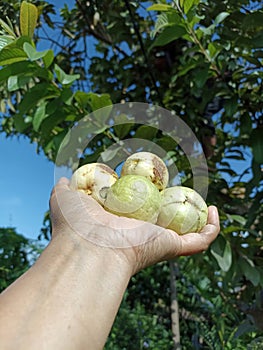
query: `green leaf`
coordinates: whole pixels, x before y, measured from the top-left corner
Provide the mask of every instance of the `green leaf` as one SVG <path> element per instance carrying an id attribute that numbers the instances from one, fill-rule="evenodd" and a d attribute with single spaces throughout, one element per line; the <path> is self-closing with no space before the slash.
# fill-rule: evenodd
<path id="1" fill-rule="evenodd" d="M 182 7 L 185 14 L 187 14 L 189 11 L 193 6 L 196 2 L 196 0 L 181 0 L 180 3 L 181 7 Z"/>
<path id="2" fill-rule="evenodd" d="M 66 129 L 62 131 L 58 134 L 53 137 L 53 141 L 55 149 L 56 149 L 56 154 L 57 152 L 58 151 L 61 144 L 63 141 L 63 145 L 65 148 L 67 141 L 68 130 Z"/>
<path id="3" fill-rule="evenodd" d="M 0 38 L 0 50 L 1 50 L 6 46 L 13 42 L 14 40 L 15 39 L 11 36 L 7 35 L 1 35 Z"/>
<path id="4" fill-rule="evenodd" d="M 249 114 L 250 113 L 243 113 L 240 118 L 240 132 L 241 136 L 248 135 L 250 135 L 252 128 L 252 120 Z"/>
<path id="5" fill-rule="evenodd" d="M 27 61 L 23 61 L 25 62 L 20 62 L 11 64 L 1 69 L 0 70 L 0 82 L 8 79 L 10 76 L 21 75 L 29 77 L 37 77 L 42 78 L 46 80 L 52 80 L 53 76 L 52 75 L 50 76 L 51 73 L 46 69 L 41 67 L 37 64 L 33 62 Z"/>
<path id="6" fill-rule="evenodd" d="M 159 46 L 163 46 L 187 34 L 187 32 L 184 26 L 180 25 L 174 25 L 167 27 L 162 31 L 164 32 L 160 33 L 156 39 L 151 47 L 151 48 Z"/>
<path id="7" fill-rule="evenodd" d="M 228 225 L 228 226 L 223 229 L 225 230 L 223 230 L 225 234 L 227 234 L 235 232 L 235 233 L 238 232 L 243 231 L 244 229 L 244 227 L 233 225 Z"/>
<path id="8" fill-rule="evenodd" d="M 212 35 L 213 31 L 214 33 L 215 28 L 215 24 L 212 24 L 208 27 L 202 27 L 198 28 L 206 35 L 210 35 L 208 36 Z"/>
<path id="9" fill-rule="evenodd" d="M 206 67 L 195 70 L 194 75 L 194 80 L 197 87 L 201 89 L 204 85 L 206 82 L 208 78 L 209 70 L 209 66 L 207 65 Z"/>
<path id="10" fill-rule="evenodd" d="M 162 29 L 168 26 L 169 24 L 168 18 L 166 13 L 161 13 L 163 14 L 158 15 L 155 24 L 154 29 L 151 33 L 151 38 L 153 39 L 157 33 L 161 31 L 161 29 Z"/>
<path id="11" fill-rule="evenodd" d="M 10 78 L 9 76 L 7 87 L 8 91 L 10 91 L 11 92 L 16 90 L 19 89 L 18 82 L 18 77 L 16 76 L 11 76 Z"/>
<path id="12" fill-rule="evenodd" d="M 232 117 L 236 113 L 238 106 L 238 100 L 237 96 L 233 96 L 225 102 L 225 112 L 227 116 Z"/>
<path id="13" fill-rule="evenodd" d="M 22 133 L 27 129 L 28 125 L 25 121 L 25 120 L 22 115 L 18 115 L 14 116 L 14 124 L 16 131 L 16 132 L 21 133 Z"/>
<path id="14" fill-rule="evenodd" d="M 25 36 L 20 36 L 19 38 L 14 41 L 14 42 L 9 45 L 10 48 L 16 47 L 22 49 L 23 49 L 23 46 L 25 42 L 32 43 L 32 41 L 29 37 Z"/>
<path id="15" fill-rule="evenodd" d="M 126 114 L 121 113 L 114 118 L 114 129 L 117 136 L 121 139 L 127 135 L 131 129 L 133 125 L 132 120 L 125 115 Z"/>
<path id="16" fill-rule="evenodd" d="M 174 9 L 171 5 L 161 4 L 155 4 L 147 8 L 147 11 L 165 11 L 174 10 Z"/>
<path id="17" fill-rule="evenodd" d="M 198 62 L 194 61 L 190 61 L 181 67 L 184 68 L 180 70 L 178 74 L 178 76 L 182 76 L 186 74 L 191 70 L 195 68 L 198 64 Z"/>
<path id="18" fill-rule="evenodd" d="M 263 133 L 263 129 L 262 127 L 258 127 L 258 128 L 252 130 L 250 137 L 253 155 L 254 156 L 254 160 L 259 164 L 263 164 L 263 136 L 262 138 Z"/>
<path id="19" fill-rule="evenodd" d="M 242 26 L 246 31 L 255 29 L 258 31 L 261 29 L 259 28 L 263 28 L 263 13 L 260 11 L 256 11 L 250 13 L 245 16 L 243 21 Z"/>
<path id="20" fill-rule="evenodd" d="M 39 100 L 48 96 L 51 97 L 52 93 L 49 92 L 50 85 L 51 84 L 42 82 L 34 86 L 29 90 L 27 92 L 24 96 L 23 100 L 21 102 L 18 107 L 19 111 L 22 115 L 28 111 L 36 106 Z M 53 94 L 54 96 L 54 91 Z"/>
<path id="21" fill-rule="evenodd" d="M 10 22 L 10 25 L 5 22 L 0 18 L 0 26 L 3 28 L 4 32 L 8 33 L 10 38 L 11 36 L 13 39 L 13 41 L 16 37 L 16 33 L 15 35 L 12 24 Z"/>
<path id="22" fill-rule="evenodd" d="M 74 74 L 70 75 L 65 73 L 56 63 L 54 68 L 58 81 L 63 85 L 67 85 L 72 84 L 75 80 L 79 79 L 80 75 L 78 74 Z"/>
<path id="23" fill-rule="evenodd" d="M 44 65 L 46 68 L 50 67 L 54 60 L 54 54 L 53 50 L 48 50 L 47 49 L 46 54 L 43 58 Z"/>
<path id="24" fill-rule="evenodd" d="M 255 48 L 262 48 L 263 46 L 263 31 L 261 31 L 261 32 L 255 35 L 251 41 Z"/>
<path id="25" fill-rule="evenodd" d="M 30 43 L 26 42 L 25 42 L 23 46 L 23 48 L 27 55 L 30 60 L 33 61 L 37 60 L 46 56 L 47 52 L 48 52 L 47 50 L 40 52 L 37 51 Z"/>
<path id="26" fill-rule="evenodd" d="M 101 95 L 93 93 L 89 92 L 91 93 L 87 93 L 87 103 L 91 106 L 93 111 L 100 109 L 104 107 L 111 106 L 112 104 L 112 102 L 109 94 L 101 94 Z"/>
<path id="27" fill-rule="evenodd" d="M 176 24 L 178 25 L 182 23 L 182 21 L 181 17 L 178 13 L 174 12 L 172 13 L 161 13 L 161 14 L 157 16 L 157 20 L 156 20 L 154 29 L 151 33 L 151 38 L 154 38 L 157 33 L 162 32 L 160 31 L 166 27 L 171 26 Z"/>
<path id="28" fill-rule="evenodd" d="M 27 56 L 25 52 L 22 50 L 23 49 L 6 46 L 0 52 L 0 66 L 8 65 L 14 63 L 22 61 L 27 60 Z"/>
<path id="29" fill-rule="evenodd" d="M 212 244 L 211 248 L 211 252 L 212 254 L 215 258 L 220 268 L 225 272 L 227 272 L 230 268 L 232 264 L 232 253 L 230 243 L 227 241 L 221 236 Z"/>
<path id="30" fill-rule="evenodd" d="M 31 77 L 24 76 L 26 77 L 20 76 L 10 76 L 8 79 L 7 88 L 10 92 L 18 90 L 23 87 L 30 82 L 31 78 Z"/>
<path id="31" fill-rule="evenodd" d="M 39 129 L 42 122 L 48 115 L 46 113 L 46 104 L 48 104 L 44 101 L 42 101 L 36 110 L 33 117 L 33 129 L 37 132 Z"/>
<path id="32" fill-rule="evenodd" d="M 247 257 L 244 256 L 244 258 L 240 258 L 239 263 L 240 266 L 245 276 L 255 287 L 259 285 L 260 279 L 260 274 L 255 265 L 254 266 L 254 262 Z"/>
<path id="33" fill-rule="evenodd" d="M 229 215 L 231 214 L 228 215 L 229 219 L 233 221 L 233 220 L 239 223 L 243 226 L 245 226 L 246 222 L 246 218 L 243 217 L 239 215 Z"/>
<path id="34" fill-rule="evenodd" d="M 120 145 L 119 147 L 115 147 L 111 149 L 108 149 L 102 152 L 101 155 L 102 161 L 106 163 L 113 159 L 122 148 Z"/>
<path id="35" fill-rule="evenodd" d="M 61 100 L 67 105 L 71 105 L 73 97 L 73 93 L 71 89 L 69 88 L 63 88 L 63 90 L 61 92 Z"/>
<path id="36" fill-rule="evenodd" d="M 44 138 L 52 138 L 53 140 L 53 136 L 51 134 L 51 133 L 55 126 L 59 125 L 62 122 L 66 119 L 66 115 L 64 110 L 62 109 L 57 109 L 55 113 L 50 115 L 48 114 L 42 121 L 40 125 L 41 133 L 43 133 Z"/>
<path id="37" fill-rule="evenodd" d="M 23 1 L 21 5 L 20 12 L 20 26 L 21 34 L 29 37 L 32 38 L 36 27 L 37 26 L 38 12 L 37 7 L 33 4 Z"/>
<path id="38" fill-rule="evenodd" d="M 153 127 L 145 125 L 142 125 L 137 129 L 135 133 L 134 138 L 140 138 L 145 139 L 152 140 L 156 137 L 157 131 L 157 129 Z"/>
<path id="39" fill-rule="evenodd" d="M 251 168 L 253 173 L 253 177 L 250 182 L 251 182 L 252 186 L 258 186 L 259 184 L 262 179 L 262 171 L 261 164 L 255 161 L 255 160 L 253 157 L 252 164 Z"/>
<path id="40" fill-rule="evenodd" d="M 247 220 L 246 226 L 249 227 L 253 224 L 257 216 L 261 206 L 262 198 L 263 197 L 262 192 L 258 192 L 255 197 L 254 196 L 253 202 L 247 214 L 248 219 Z M 258 175 L 261 175 L 261 170 L 260 166 L 258 166 L 260 174 Z M 262 245 L 262 242 L 261 243 Z"/>
<path id="41" fill-rule="evenodd" d="M 88 97 L 88 102 L 92 109 L 93 110 L 92 117 L 95 117 L 95 120 L 100 124 L 98 125 L 104 126 L 106 125 L 104 125 L 108 118 L 111 112 L 112 108 L 112 102 L 110 96 L 111 95 L 105 94 L 100 95 L 93 93 L 88 93 L 89 99 Z"/>
<path id="42" fill-rule="evenodd" d="M 219 54 L 221 50 L 221 46 L 214 42 L 210 42 L 208 45 L 208 49 L 209 55 L 212 59 L 216 58 L 218 54 Z"/>
<path id="43" fill-rule="evenodd" d="M 216 25 L 224 21 L 226 17 L 227 18 L 230 14 L 227 12 L 222 12 L 215 18 L 214 22 Z"/>
<path id="44" fill-rule="evenodd" d="M 88 93 L 86 93 L 82 91 L 77 91 L 76 93 L 75 91 L 74 97 L 78 104 L 81 108 L 86 108 L 89 103 L 89 97 Z"/>

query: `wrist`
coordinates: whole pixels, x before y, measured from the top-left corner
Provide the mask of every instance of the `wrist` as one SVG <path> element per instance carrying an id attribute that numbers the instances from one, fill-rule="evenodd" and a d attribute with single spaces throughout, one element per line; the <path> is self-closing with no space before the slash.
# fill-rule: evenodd
<path id="1" fill-rule="evenodd" d="M 99 335 L 94 334 L 94 330 L 90 333 L 85 335 L 89 338 L 90 349 L 102 349 L 105 343 L 117 313 L 127 286 L 132 275 L 132 270 L 129 263 L 120 250 L 97 246 L 79 236 L 74 232 L 70 231 L 64 232 L 59 236 L 58 234 L 55 244 L 61 246 L 63 250 L 66 249 L 66 254 L 70 253 L 70 259 L 71 263 L 70 272 L 72 294 L 71 298 L 81 303 L 81 323 L 75 325 L 76 332 L 79 327 L 83 327 L 88 330 L 92 324 L 92 329 L 99 329 Z"/>
<path id="2" fill-rule="evenodd" d="M 55 234 L 50 243 L 51 247 L 54 246 L 56 250 L 60 247 L 60 252 L 62 256 L 70 255 L 73 263 L 77 263 L 81 268 L 83 272 L 90 267 L 96 268 L 97 271 L 100 275 L 104 271 L 110 271 L 112 278 L 116 273 L 120 278 L 120 273 L 123 279 L 129 280 L 133 273 L 133 262 L 125 253 L 122 249 L 107 247 L 102 246 L 104 245 L 98 245 L 84 238 L 71 229 L 67 228 L 68 229 L 61 230 Z"/>

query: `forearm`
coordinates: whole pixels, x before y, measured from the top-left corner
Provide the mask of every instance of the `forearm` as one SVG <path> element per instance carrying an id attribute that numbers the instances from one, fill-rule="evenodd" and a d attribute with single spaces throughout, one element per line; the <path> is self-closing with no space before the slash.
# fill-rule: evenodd
<path id="1" fill-rule="evenodd" d="M 96 247 L 73 235 L 62 234 L 55 237 L 32 268 L 2 294 L 0 300 L 0 335 L 1 343 L 4 349 L 46 349 L 50 350 L 69 349 L 89 349 L 93 350 L 102 349 L 112 325 L 131 274 L 130 269 L 116 253 L 110 250 Z"/>

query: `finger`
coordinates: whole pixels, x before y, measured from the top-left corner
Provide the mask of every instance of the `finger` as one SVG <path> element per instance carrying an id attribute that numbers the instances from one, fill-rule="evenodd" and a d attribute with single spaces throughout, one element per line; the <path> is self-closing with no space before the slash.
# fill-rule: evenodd
<path id="1" fill-rule="evenodd" d="M 217 209 L 215 206 L 210 206 L 208 209 L 208 219 L 207 224 L 200 233 L 191 233 L 181 236 L 182 245 L 182 249 L 179 255 L 190 255 L 194 254 L 199 253 L 206 250 L 209 246 L 216 238 L 220 230 L 219 217 Z"/>
<path id="2" fill-rule="evenodd" d="M 53 188 L 51 194 L 51 196 L 55 194 L 56 191 L 64 190 L 68 190 L 69 188 L 69 183 L 70 183 L 69 179 L 68 179 L 64 177 L 60 178 L 56 185 Z"/>
<path id="3" fill-rule="evenodd" d="M 68 178 L 64 177 L 61 177 L 58 182 L 58 185 L 62 185 L 66 184 L 68 186 L 70 182 Z"/>
<path id="4" fill-rule="evenodd" d="M 219 218 L 217 207 L 213 206 L 209 206 L 208 209 L 208 217 L 207 224 L 209 224 L 213 225 L 217 227 L 220 227 Z"/>

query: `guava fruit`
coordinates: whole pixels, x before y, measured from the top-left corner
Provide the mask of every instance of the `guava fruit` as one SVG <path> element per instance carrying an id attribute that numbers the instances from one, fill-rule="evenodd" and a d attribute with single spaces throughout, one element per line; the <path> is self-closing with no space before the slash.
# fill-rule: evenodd
<path id="1" fill-rule="evenodd" d="M 105 201 L 107 189 L 113 185 L 117 181 L 118 177 L 117 173 L 107 165 L 102 163 L 92 163 L 81 166 L 74 172 L 70 182 L 70 189 L 77 190 L 92 196 L 96 201 L 103 205 Z"/>
<path id="2" fill-rule="evenodd" d="M 201 230 L 207 223 L 208 211 L 207 205 L 203 199 L 197 192 L 190 188 L 182 186 L 173 186 L 161 191 L 162 198 L 162 202 L 157 221 L 157 225 L 171 229 L 181 235 L 191 232 L 200 232 Z"/>
<path id="3" fill-rule="evenodd" d="M 104 205 L 105 209 L 110 212 L 117 215 L 141 220 L 153 223 L 156 223 L 161 203 L 161 196 L 159 191 L 153 183 L 145 177 L 140 175 L 127 175 L 122 177 L 121 177 L 108 189 L 106 199 Z"/>
<path id="4" fill-rule="evenodd" d="M 156 155 L 152 153 L 148 152 L 137 152 L 128 157 L 124 163 L 121 172 L 121 176 L 132 175 L 139 175 L 144 176 L 150 180 L 159 190 L 165 189 L 168 183 L 169 177 L 168 169 L 162 159 Z"/>

